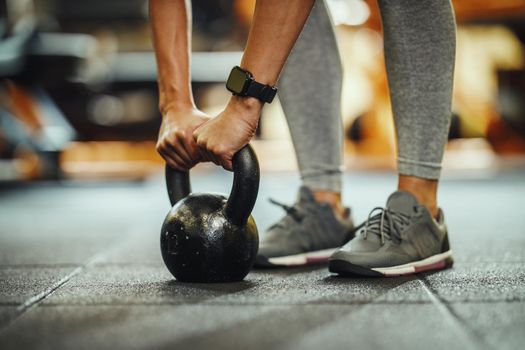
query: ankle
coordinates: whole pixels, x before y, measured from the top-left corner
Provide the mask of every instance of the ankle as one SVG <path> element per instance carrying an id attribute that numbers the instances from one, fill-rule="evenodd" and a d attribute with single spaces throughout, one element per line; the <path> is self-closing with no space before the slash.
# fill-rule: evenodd
<path id="1" fill-rule="evenodd" d="M 417 199 L 419 203 L 427 208 L 432 216 L 437 219 L 439 211 L 437 203 L 437 193 L 438 181 L 403 175 L 399 175 L 398 190 L 405 191 L 411 193 Z"/>
<path id="2" fill-rule="evenodd" d="M 326 203 L 330 205 L 334 211 L 337 217 L 342 219 L 346 219 L 348 215 L 346 208 L 342 205 L 341 193 L 337 192 L 321 190 L 314 190 L 312 192 L 316 201 L 319 203 Z"/>

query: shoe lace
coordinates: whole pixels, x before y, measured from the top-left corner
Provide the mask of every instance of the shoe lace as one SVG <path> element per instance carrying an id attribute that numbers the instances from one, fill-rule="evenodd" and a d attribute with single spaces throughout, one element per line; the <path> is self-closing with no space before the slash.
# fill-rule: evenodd
<path id="1" fill-rule="evenodd" d="M 271 198 L 268 198 L 269 202 L 280 207 L 285 210 L 285 212 L 297 222 L 301 222 L 304 217 L 302 210 L 300 210 L 296 204 L 292 206 L 286 204 L 278 201 Z"/>
<path id="2" fill-rule="evenodd" d="M 367 239 L 369 233 L 379 236 L 381 241 L 381 245 L 385 245 L 386 239 L 391 240 L 398 244 L 401 242 L 401 233 L 410 222 L 411 216 L 400 212 L 394 211 L 390 209 L 381 207 L 375 207 L 369 214 L 367 220 L 361 225 L 354 230 L 357 231 L 364 226 L 363 233 L 363 238 Z M 379 211 L 375 216 L 371 215 Z"/>

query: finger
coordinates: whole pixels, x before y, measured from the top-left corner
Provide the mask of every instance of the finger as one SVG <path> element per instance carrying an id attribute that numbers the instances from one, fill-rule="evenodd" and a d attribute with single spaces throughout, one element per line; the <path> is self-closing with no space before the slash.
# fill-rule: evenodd
<path id="1" fill-rule="evenodd" d="M 199 150 L 199 148 L 193 138 L 194 137 L 186 137 L 182 140 L 183 146 L 188 156 L 193 164 L 194 164 L 198 163 L 202 161 L 201 153 Z"/>
<path id="2" fill-rule="evenodd" d="M 179 136 L 173 135 L 169 141 L 170 142 L 166 142 L 166 147 L 170 149 L 171 152 L 173 152 L 183 159 L 184 163 L 188 164 L 192 164 L 193 162 L 191 157 L 188 153 L 183 142 L 183 139 L 180 139 Z"/>
<path id="3" fill-rule="evenodd" d="M 195 144 L 199 153 L 201 158 L 206 161 L 210 161 L 214 163 L 219 165 L 216 158 L 213 154 L 213 153 L 208 150 L 207 146 L 207 142 L 203 137 L 199 137 L 199 136 L 195 131 L 193 134 Z"/>
<path id="4" fill-rule="evenodd" d="M 181 140 L 178 139 L 172 134 L 169 139 L 165 139 L 161 144 L 162 148 L 164 148 L 165 152 L 171 156 L 174 160 L 176 158 L 175 155 L 180 159 L 179 165 L 187 169 L 193 167 L 194 163 L 193 159 L 188 154 Z"/>
<path id="5" fill-rule="evenodd" d="M 210 150 L 210 151 L 213 155 L 214 159 L 216 160 L 218 165 L 222 166 L 223 168 L 227 169 L 228 165 L 228 161 L 229 157 L 227 151 L 225 150 L 220 146 L 217 146 Z"/>
<path id="6" fill-rule="evenodd" d="M 193 166 L 193 164 L 185 162 L 180 156 L 176 154 L 174 157 L 174 158 L 176 162 L 183 171 L 189 171 Z"/>
<path id="7" fill-rule="evenodd" d="M 171 168 L 175 170 L 178 170 L 183 171 L 183 169 L 172 159 L 170 155 L 169 155 L 163 150 L 159 150 L 159 152 L 164 159 L 167 165 Z"/>
<path id="8" fill-rule="evenodd" d="M 200 160 L 202 162 L 213 162 L 213 161 L 210 155 L 206 150 L 202 149 L 199 147 L 197 147 L 197 150 L 199 154 Z"/>
<path id="9" fill-rule="evenodd" d="M 229 171 L 233 171 L 232 162 L 230 158 L 226 157 L 221 157 L 220 160 L 221 165 L 224 169 Z"/>
<path id="10" fill-rule="evenodd" d="M 220 160 L 218 156 L 212 152 L 208 150 L 205 150 L 205 152 L 207 156 L 210 160 L 210 161 L 219 166 L 221 166 L 221 164 Z"/>
<path id="11" fill-rule="evenodd" d="M 187 167 L 185 168 L 190 168 L 193 164 L 191 160 L 188 156 L 184 156 L 185 152 L 181 151 L 180 147 L 176 148 L 174 147 L 170 144 L 167 145 L 167 150 L 172 157 L 172 158 L 177 159 L 177 163 L 178 161 L 181 166 Z"/>
<path id="12" fill-rule="evenodd" d="M 195 163 L 195 158 L 199 155 L 196 151 L 197 146 L 193 137 L 193 132 L 190 130 L 180 130 L 174 134 L 180 146 L 184 151 L 186 157 L 193 163 Z"/>
<path id="13" fill-rule="evenodd" d="M 167 155 L 163 155 L 163 157 L 166 163 L 170 168 L 175 170 L 184 171 L 184 169 L 180 167 L 177 163 L 168 156 Z"/>
<path id="14" fill-rule="evenodd" d="M 172 163 L 176 163 L 175 159 L 175 155 L 176 153 L 174 152 L 168 147 L 166 142 L 162 142 L 158 147 L 158 151 L 167 163 L 171 162 Z"/>
<path id="15" fill-rule="evenodd" d="M 162 148 L 161 150 L 163 157 L 170 166 L 171 167 L 176 170 L 184 171 L 188 171 L 191 167 L 183 161 L 181 157 L 180 157 L 174 152 L 171 149 L 167 148 Z"/>
<path id="16" fill-rule="evenodd" d="M 233 166 L 232 161 L 228 160 L 226 163 L 225 169 L 229 171 L 233 171 Z"/>
<path id="17" fill-rule="evenodd" d="M 209 152 L 208 153 L 209 157 L 211 161 L 215 164 L 219 166 L 223 166 L 222 165 L 219 158 L 214 154 Z"/>
<path id="18" fill-rule="evenodd" d="M 167 162 L 169 159 L 170 161 L 170 156 L 166 153 L 165 148 L 163 145 L 158 144 L 156 147 L 157 153 Z"/>
<path id="19" fill-rule="evenodd" d="M 183 172 L 185 172 L 188 170 L 178 165 L 174 162 L 171 160 L 170 160 L 166 162 L 171 169 Z"/>

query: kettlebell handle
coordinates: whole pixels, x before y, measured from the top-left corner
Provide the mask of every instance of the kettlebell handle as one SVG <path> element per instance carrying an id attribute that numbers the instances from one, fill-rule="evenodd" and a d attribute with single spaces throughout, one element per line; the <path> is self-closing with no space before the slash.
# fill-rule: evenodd
<path id="1" fill-rule="evenodd" d="M 225 215 L 229 220 L 238 225 L 244 225 L 247 221 L 255 204 L 259 188 L 260 172 L 257 157 L 252 147 L 248 144 L 235 154 L 232 161 L 234 175 L 232 188 L 225 207 Z M 191 192 L 191 186 L 189 172 L 184 172 L 172 169 L 169 165 L 166 164 L 165 171 L 165 175 L 168 194 L 171 205 L 175 205 L 178 201 L 188 196 Z"/>

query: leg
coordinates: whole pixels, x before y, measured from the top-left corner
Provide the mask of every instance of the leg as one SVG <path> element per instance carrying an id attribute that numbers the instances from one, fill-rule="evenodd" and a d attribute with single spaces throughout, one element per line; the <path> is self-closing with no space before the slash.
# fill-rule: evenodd
<path id="1" fill-rule="evenodd" d="M 443 154 L 451 118 L 451 105 L 455 50 L 455 24 L 453 11 L 449 0 L 439 0 L 428 2 L 401 0 L 379 0 L 385 40 L 385 58 L 397 136 L 398 152 L 399 189 L 410 192 L 436 216 L 438 211 L 436 197 L 437 188 Z"/>
<path id="2" fill-rule="evenodd" d="M 288 59 L 279 84 L 280 88 L 279 94 L 289 127 L 295 149 L 303 184 L 312 189 L 317 201 L 330 203 L 340 215 L 344 210 L 341 204 L 342 162 L 342 122 L 340 112 L 340 100 L 342 80 L 342 68 L 333 26 L 325 2 L 317 0 L 302 32 Z"/>
<path id="3" fill-rule="evenodd" d="M 289 57 L 280 84 L 280 97 L 290 130 L 298 161 L 303 185 L 299 191 L 298 201 L 291 207 L 275 202 L 286 210 L 286 215 L 269 228 L 260 244 L 256 266 L 291 266 L 326 263 L 332 252 L 353 237 L 353 224 L 348 210 L 341 205 L 342 121 L 340 115 L 340 102 L 342 70 L 332 24 L 324 1 L 317 0 L 302 32 Z"/>
<path id="4" fill-rule="evenodd" d="M 453 260 L 443 213 L 436 205 L 436 194 L 442 158 L 451 116 L 451 102 L 455 47 L 455 23 L 450 0 L 421 1 L 401 0 L 379 0 L 384 30 L 386 64 L 397 135 L 398 147 L 399 189 L 388 197 L 386 208 L 378 207 L 372 211 L 355 238 L 331 256 L 329 270 L 341 274 L 358 274 L 370 276 L 388 276 L 409 274 L 452 267 Z"/>

